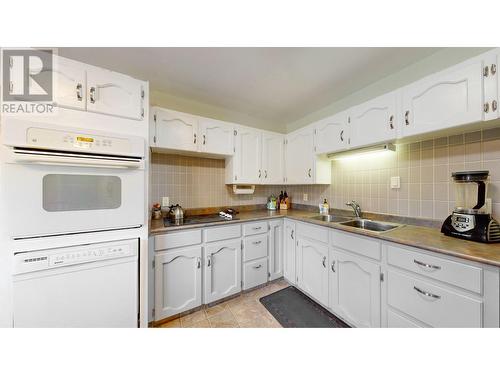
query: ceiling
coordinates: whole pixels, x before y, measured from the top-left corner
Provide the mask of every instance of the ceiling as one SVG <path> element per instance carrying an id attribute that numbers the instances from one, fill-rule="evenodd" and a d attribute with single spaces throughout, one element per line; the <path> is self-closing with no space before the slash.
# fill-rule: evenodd
<path id="1" fill-rule="evenodd" d="M 150 82 L 150 88 L 174 96 L 241 113 L 274 124 L 278 127 L 297 120 L 405 67 L 436 52 L 438 48 L 234 48 L 59 48 L 59 55 L 127 74 Z"/>

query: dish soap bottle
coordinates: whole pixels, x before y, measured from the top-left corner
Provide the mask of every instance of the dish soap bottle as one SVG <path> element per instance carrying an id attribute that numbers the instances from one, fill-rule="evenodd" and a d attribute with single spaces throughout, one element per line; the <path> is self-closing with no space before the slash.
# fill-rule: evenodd
<path id="1" fill-rule="evenodd" d="M 326 198 L 325 197 L 323 204 L 320 204 L 319 206 L 320 210 L 320 214 L 323 215 L 328 215 L 329 213 L 329 205 Z"/>

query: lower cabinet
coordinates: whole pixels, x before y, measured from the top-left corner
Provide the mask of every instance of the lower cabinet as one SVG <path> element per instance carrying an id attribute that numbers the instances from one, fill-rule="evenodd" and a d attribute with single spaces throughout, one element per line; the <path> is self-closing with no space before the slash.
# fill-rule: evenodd
<path id="1" fill-rule="evenodd" d="M 296 284 L 296 229 L 295 222 L 286 220 L 284 222 L 284 249 L 283 274 L 285 279 L 290 283 L 294 285 Z"/>
<path id="2" fill-rule="evenodd" d="M 269 265 L 269 280 L 274 280 L 278 278 L 283 276 L 283 259 L 284 255 L 283 246 L 283 220 L 274 220 L 269 222 Z"/>
<path id="3" fill-rule="evenodd" d="M 329 297 L 328 286 L 328 245 L 303 238 L 298 239 L 297 256 L 297 266 L 298 286 L 303 290 L 325 306 L 327 306 Z"/>
<path id="4" fill-rule="evenodd" d="M 351 324 L 357 327 L 380 327 L 381 323 L 381 280 L 380 273 L 381 267 L 377 264 L 354 255 L 348 254 L 333 248 L 330 251 L 330 269 L 329 284 L 330 288 L 329 305 L 332 310 L 347 320 Z"/>
<path id="5" fill-rule="evenodd" d="M 231 295 L 241 292 L 241 239 L 236 240 L 225 241 L 208 244 L 204 247 L 204 258 L 205 262 L 204 279 L 204 303 L 207 304 Z"/>
<path id="6" fill-rule="evenodd" d="M 155 255 L 155 319 L 158 320 L 164 319 L 176 314 L 199 306 L 202 302 L 202 274 L 201 263 L 202 250 L 201 246 L 192 246 Z"/>

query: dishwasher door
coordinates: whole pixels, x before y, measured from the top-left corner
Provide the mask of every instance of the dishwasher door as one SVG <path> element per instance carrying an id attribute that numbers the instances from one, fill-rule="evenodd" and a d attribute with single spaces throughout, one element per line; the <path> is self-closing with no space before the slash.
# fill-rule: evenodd
<path id="1" fill-rule="evenodd" d="M 19 253 L 15 255 L 15 271 L 13 287 L 14 301 L 14 327 L 127 327 L 134 328 L 138 326 L 138 239 L 124 241 L 103 243 L 69 248 Z"/>

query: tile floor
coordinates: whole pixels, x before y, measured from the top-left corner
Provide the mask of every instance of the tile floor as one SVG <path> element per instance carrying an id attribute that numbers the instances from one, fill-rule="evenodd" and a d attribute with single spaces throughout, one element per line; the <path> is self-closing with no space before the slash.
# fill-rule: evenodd
<path id="1" fill-rule="evenodd" d="M 258 300 L 262 297 L 271 294 L 290 285 L 285 280 L 281 279 L 270 283 L 260 288 L 244 293 L 236 297 L 211 307 L 207 307 L 163 324 L 158 328 L 282 328 L 278 322 L 265 308 Z"/>

